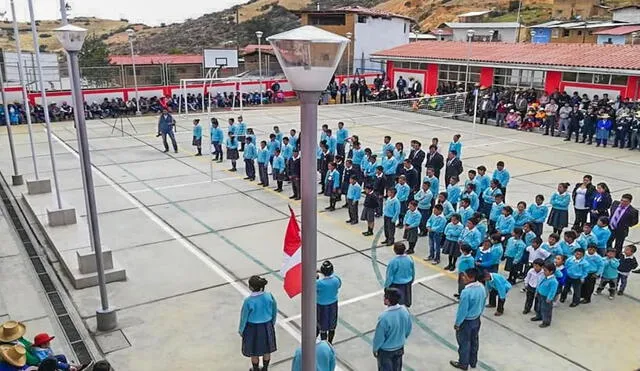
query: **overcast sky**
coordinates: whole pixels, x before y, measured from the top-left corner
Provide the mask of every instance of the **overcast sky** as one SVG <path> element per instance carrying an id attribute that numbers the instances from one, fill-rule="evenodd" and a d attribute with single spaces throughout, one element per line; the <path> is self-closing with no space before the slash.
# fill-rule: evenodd
<path id="1" fill-rule="evenodd" d="M 246 2 L 246 0 L 134 0 L 67 0 L 72 8 L 72 16 L 93 16 L 101 18 L 116 19 L 125 18 L 134 23 L 141 22 L 150 25 L 158 25 L 162 22 L 168 23 L 181 22 L 188 18 L 196 18 L 204 14 L 225 9 L 233 5 Z M 35 19 L 60 19 L 59 6 L 59 0 L 34 0 Z M 23 21 L 28 19 L 28 11 L 27 0 L 15 0 L 16 12 L 19 19 Z M 11 20 L 10 0 L 4 0 L 4 7 L 1 11 L 8 11 L 6 16 Z"/>

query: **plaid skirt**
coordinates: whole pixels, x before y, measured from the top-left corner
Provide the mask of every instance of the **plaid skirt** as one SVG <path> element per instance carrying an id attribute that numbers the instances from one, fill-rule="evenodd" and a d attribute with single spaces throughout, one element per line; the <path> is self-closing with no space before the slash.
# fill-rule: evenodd
<path id="1" fill-rule="evenodd" d="M 443 246 L 443 253 L 446 254 L 454 256 L 459 256 L 460 254 L 459 246 L 457 241 L 453 241 L 447 240 L 445 239 Z"/>
<path id="2" fill-rule="evenodd" d="M 270 321 L 263 323 L 247 323 L 242 335 L 242 354 L 246 357 L 250 357 L 261 356 L 275 352 L 277 349 L 275 331 L 273 323 Z"/>
<path id="3" fill-rule="evenodd" d="M 192 140 L 192 144 L 193 146 L 197 146 L 200 147 L 202 142 L 202 138 L 198 138 L 194 136 Z"/>
<path id="4" fill-rule="evenodd" d="M 548 217 L 547 224 L 555 228 L 560 229 L 564 228 L 568 226 L 568 219 L 569 215 L 568 210 L 561 210 L 552 208 Z"/>
<path id="5" fill-rule="evenodd" d="M 236 160 L 239 158 L 239 154 L 238 149 L 232 148 L 227 148 L 227 159 L 230 160 Z"/>
<path id="6" fill-rule="evenodd" d="M 374 222 L 375 218 L 375 209 L 371 208 L 364 207 L 362 212 L 360 220 L 370 222 Z"/>

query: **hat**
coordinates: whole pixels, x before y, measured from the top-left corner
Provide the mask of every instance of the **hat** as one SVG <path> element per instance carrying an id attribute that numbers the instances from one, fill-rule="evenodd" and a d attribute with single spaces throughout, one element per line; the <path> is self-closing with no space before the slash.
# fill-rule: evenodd
<path id="1" fill-rule="evenodd" d="M 21 345 L 0 345 L 0 356 L 2 360 L 9 364 L 13 366 L 19 367 L 23 367 L 26 363 L 26 352 L 25 348 Z"/>
<path id="2" fill-rule="evenodd" d="M 546 110 L 542 107 L 541 107 L 537 110 L 542 111 Z"/>
<path id="3" fill-rule="evenodd" d="M 516 111 L 513 109 L 512 109 L 508 112 L 513 113 Z"/>
<path id="4" fill-rule="evenodd" d="M 605 118 L 609 118 L 610 116 L 609 114 L 605 113 L 603 114 L 599 117 Z"/>
<path id="5" fill-rule="evenodd" d="M 5 342 L 12 342 L 21 338 L 25 334 L 26 330 L 25 325 L 21 323 L 16 321 L 11 320 L 3 323 L 0 327 L 0 341 Z"/>
<path id="6" fill-rule="evenodd" d="M 39 347 L 44 344 L 49 342 L 55 338 L 55 336 L 50 336 L 49 334 L 45 333 L 39 333 L 41 334 L 37 334 L 34 338 L 33 345 L 37 347 Z"/>

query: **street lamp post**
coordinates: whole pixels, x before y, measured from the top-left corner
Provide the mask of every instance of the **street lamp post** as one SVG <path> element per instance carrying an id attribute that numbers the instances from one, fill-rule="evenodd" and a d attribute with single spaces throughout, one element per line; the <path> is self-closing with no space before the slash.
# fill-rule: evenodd
<path id="1" fill-rule="evenodd" d="M 351 48 L 349 45 L 347 48 L 347 82 L 349 76 L 353 72 L 350 70 L 351 62 L 351 56 L 350 58 L 351 53 L 350 52 Z M 346 38 L 350 41 L 351 40 L 353 35 L 351 32 L 347 32 L 346 34 Z"/>
<path id="2" fill-rule="evenodd" d="M 49 193 L 51 188 L 49 180 L 44 180 L 40 181 L 39 176 L 36 157 L 32 127 L 31 111 L 28 98 L 25 81 L 21 49 L 20 37 L 15 10 L 14 0 L 11 0 L 10 4 L 12 13 L 13 23 L 13 28 L 16 47 L 16 51 L 18 56 L 17 60 L 17 64 L 23 102 L 27 123 L 34 174 L 36 180 L 33 182 L 27 181 L 27 186 L 30 194 L 45 193 Z"/>
<path id="3" fill-rule="evenodd" d="M 293 89 L 300 98 L 301 136 L 301 164 L 302 174 L 301 179 L 302 213 L 302 327 L 302 365 L 304 370 L 315 370 L 316 366 L 315 350 L 316 334 L 316 286 L 317 236 L 317 167 L 314 153 L 317 146 L 317 107 L 320 94 L 326 87 L 336 70 L 349 39 L 312 26 L 305 26 L 266 38 L 271 44 L 282 68 Z"/>
<path id="4" fill-rule="evenodd" d="M 438 37 L 438 41 L 443 41 L 443 31 L 442 29 L 438 29 L 437 31 Z"/>
<path id="5" fill-rule="evenodd" d="M 535 30 L 531 30 L 530 33 L 531 38 L 531 42 L 532 44 L 536 42 L 535 41 L 536 31 Z"/>
<path id="6" fill-rule="evenodd" d="M 136 115 L 140 117 L 141 113 L 139 106 L 139 94 L 137 80 L 137 76 L 135 60 L 135 56 L 133 44 L 133 40 L 135 39 L 135 31 L 132 29 L 127 29 L 126 32 L 128 36 L 128 42 L 129 40 L 132 61 L 133 75 L 134 81 L 134 85 L 136 101 Z"/>
<path id="7" fill-rule="evenodd" d="M 23 185 L 23 179 L 22 175 L 19 175 L 19 170 L 16 157 L 14 144 L 13 139 L 12 131 L 11 122 L 9 114 L 9 104 L 7 100 L 4 88 L 4 77 L 2 73 L 2 68 L 0 68 L 0 84 L 1 96 L 4 108 L 5 121 L 9 143 L 10 151 L 12 162 L 13 167 L 12 184 L 14 186 Z"/>
<path id="8" fill-rule="evenodd" d="M 638 32 L 632 32 L 631 37 L 632 38 L 631 42 L 632 46 L 635 45 L 635 40 L 638 38 L 639 34 Z"/>
<path id="9" fill-rule="evenodd" d="M 55 157 L 55 153 L 53 147 L 52 131 L 46 91 L 43 78 L 42 67 L 40 61 L 40 55 L 38 38 L 33 7 L 33 0 L 28 0 L 28 5 L 31 27 L 35 57 L 36 68 L 38 83 L 40 85 L 41 97 L 44 114 L 45 125 L 46 123 L 48 145 L 50 156 L 52 173 L 57 203 L 57 210 L 52 211 L 47 210 L 49 225 L 54 226 L 73 224 L 76 223 L 75 209 L 71 208 L 67 209 L 63 209 L 62 204 Z"/>
<path id="10" fill-rule="evenodd" d="M 101 308 L 96 311 L 97 328 L 101 331 L 107 331 L 117 327 L 117 319 L 115 310 L 109 307 L 106 285 L 102 248 L 100 238 L 98 219 L 88 140 L 86 126 L 82 89 L 81 91 L 78 57 L 78 53 L 81 49 L 88 30 L 72 25 L 66 25 L 55 30 L 56 35 L 63 47 L 67 51 L 70 68 L 72 73 L 70 77 L 76 108 L 74 112 L 79 143 L 80 165 L 87 208 L 90 242 L 95 253 L 96 267 L 101 303 Z"/>
<path id="11" fill-rule="evenodd" d="M 258 40 L 258 56 L 259 60 L 258 62 L 259 70 L 260 92 L 260 104 L 263 105 L 263 85 L 262 64 L 261 43 L 263 32 L 261 31 L 256 31 L 255 33 Z"/>
<path id="12" fill-rule="evenodd" d="M 469 85 L 470 77 L 469 75 L 470 71 L 470 62 L 472 51 L 472 40 L 475 33 L 475 31 L 471 29 L 467 31 L 468 51 L 466 68 L 465 83 L 465 89 L 469 89 Z"/>

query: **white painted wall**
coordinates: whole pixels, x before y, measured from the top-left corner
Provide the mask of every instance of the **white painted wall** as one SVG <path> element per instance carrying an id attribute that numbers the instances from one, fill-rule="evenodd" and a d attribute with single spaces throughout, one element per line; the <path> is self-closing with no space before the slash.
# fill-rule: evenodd
<path id="1" fill-rule="evenodd" d="M 633 23 L 640 23 L 640 9 L 636 8 L 624 8 L 626 9 L 621 9 L 613 12 L 613 21 Z"/>
<path id="2" fill-rule="evenodd" d="M 517 28 L 501 28 L 497 29 L 502 42 L 515 43 L 517 39 Z M 453 41 L 467 41 L 467 29 L 459 29 L 457 28 L 452 30 L 453 32 Z M 491 36 L 493 33 L 493 28 L 484 29 L 474 28 L 475 34 L 477 36 Z"/>
<path id="3" fill-rule="evenodd" d="M 362 61 L 364 58 L 364 68 L 376 69 L 385 68 L 378 62 L 372 62 L 369 60 L 371 54 L 377 51 L 388 49 L 409 43 L 410 22 L 406 19 L 398 18 L 387 19 L 367 17 L 367 23 L 355 23 L 355 27 L 353 41 L 354 45 L 353 50 L 352 61 L 353 71 L 362 66 Z"/>

